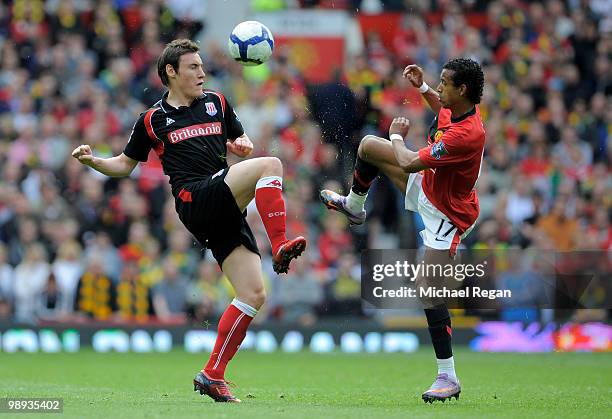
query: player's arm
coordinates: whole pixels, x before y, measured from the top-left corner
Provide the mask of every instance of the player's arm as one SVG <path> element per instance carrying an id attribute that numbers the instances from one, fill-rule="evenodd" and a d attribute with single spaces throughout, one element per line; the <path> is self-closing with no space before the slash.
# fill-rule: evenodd
<path id="1" fill-rule="evenodd" d="M 144 122 L 144 113 L 142 113 L 135 123 L 131 133 L 130 138 L 124 150 L 120 155 L 109 158 L 101 158 L 93 156 L 92 150 L 89 145 L 82 145 L 78 147 L 72 152 L 72 156 L 84 164 L 110 177 L 124 177 L 129 176 L 139 161 L 145 162 L 152 147 L 152 141 L 147 132 Z"/>
<path id="2" fill-rule="evenodd" d="M 79 145 L 72 153 L 72 157 L 76 158 L 81 163 L 88 166 L 101 173 L 107 176 L 114 177 L 124 177 L 129 176 L 137 164 L 138 161 L 131 158 L 122 153 L 120 155 L 109 158 L 102 158 L 94 156 L 89 145 Z"/>
<path id="3" fill-rule="evenodd" d="M 412 64 L 406 67 L 403 72 L 403 76 L 407 78 L 414 87 L 418 88 L 434 113 L 438 114 L 442 106 L 440 102 L 438 93 L 424 82 L 423 71 L 419 66 Z"/>
<path id="4" fill-rule="evenodd" d="M 398 117 L 392 121 L 389 131 L 390 138 L 392 145 L 394 154 L 399 165 L 402 170 L 409 173 L 418 172 L 427 168 L 428 168 L 421 160 L 418 153 L 407 148 L 404 141 L 404 137 L 408 134 L 409 128 L 409 122 L 408 118 Z"/>

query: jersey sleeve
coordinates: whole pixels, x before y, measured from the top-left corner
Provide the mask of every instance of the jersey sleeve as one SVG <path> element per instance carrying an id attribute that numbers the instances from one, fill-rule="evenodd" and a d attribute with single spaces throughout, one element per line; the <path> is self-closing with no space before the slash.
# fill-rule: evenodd
<path id="1" fill-rule="evenodd" d="M 470 143 L 468 133 L 457 130 L 450 129 L 444 133 L 438 141 L 418 150 L 419 158 L 427 167 L 433 168 L 456 165 L 471 159 L 473 155 L 473 148 Z"/>
<path id="2" fill-rule="evenodd" d="M 143 112 L 137 120 L 134 125 L 128 142 L 124 149 L 123 153 L 127 156 L 137 161 L 146 162 L 148 158 L 148 155 L 152 147 L 152 142 L 148 135 L 144 122 L 145 115 Z"/>
<path id="3" fill-rule="evenodd" d="M 239 137 L 244 134 L 244 130 L 240 121 L 234 109 L 226 98 L 225 125 L 226 123 L 227 133 L 228 139 L 235 139 Z"/>

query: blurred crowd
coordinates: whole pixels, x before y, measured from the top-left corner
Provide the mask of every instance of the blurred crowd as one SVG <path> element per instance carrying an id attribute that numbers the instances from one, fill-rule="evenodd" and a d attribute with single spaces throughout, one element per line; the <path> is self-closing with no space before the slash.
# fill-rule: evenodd
<path id="1" fill-rule="evenodd" d="M 166 178 L 154 153 L 127 179 L 109 179 L 83 166 L 69 156 L 78 144 L 90 144 L 98 156 L 121 154 L 136 117 L 160 98 L 164 91 L 153 64 L 167 42 L 178 37 L 200 38 L 209 87 L 227 95 L 255 146 L 255 155 L 276 155 L 284 162 L 288 235 L 304 234 L 311 241 L 306 253 L 282 280 L 272 272 L 269 244 L 253 204 L 247 213 L 261 250 L 269 299 L 258 320 L 275 319 L 309 325 L 321 316 L 364 315 L 360 304 L 359 253 L 364 248 L 416 248 L 422 244 L 417 233 L 423 226 L 418 215 L 403 210 L 403 198 L 384 177 L 374 184 L 367 205 L 368 225 L 350 229 L 342 217 L 324 210 L 316 198 L 321 187 L 347 191 L 357 144 L 365 134 L 386 135 L 392 117 L 403 114 L 411 119 L 410 141 L 417 147 L 425 145 L 425 134 L 433 116 L 418 93 L 401 75 L 404 66 L 415 62 L 424 68 L 429 85 L 435 86 L 443 64 L 455 56 L 468 56 L 482 63 L 487 83 L 481 105 L 487 136 L 485 156 L 478 184 L 481 212 L 479 224 L 463 245 L 469 248 L 531 248 L 555 251 L 612 249 L 612 177 L 610 173 L 612 118 L 612 2 L 604 0 L 494 1 L 336 1 L 252 2 L 260 9 L 291 7 L 346 7 L 355 17 L 358 9 L 403 13 L 400 25 L 388 43 L 375 32 L 364 33 L 364 52 L 346 58 L 345 66 L 329 83 L 312 85 L 297 71 L 281 48 L 263 70 L 248 73 L 225 54 L 225 46 L 207 42 L 206 21 L 194 20 L 189 12 L 193 2 L 185 0 L 100 0 L 17 0 L 0 2 L 0 318 L 23 322 L 60 321 L 151 321 L 200 323 L 215 320 L 232 298 L 232 290 L 210 253 L 201 251 L 177 218 Z"/>

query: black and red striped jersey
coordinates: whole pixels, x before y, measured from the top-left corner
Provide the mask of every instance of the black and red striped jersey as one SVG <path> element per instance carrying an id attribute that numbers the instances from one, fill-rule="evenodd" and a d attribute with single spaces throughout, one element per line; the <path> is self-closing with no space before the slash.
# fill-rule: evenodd
<path id="1" fill-rule="evenodd" d="M 173 107 L 167 103 L 167 92 L 152 108 L 141 114 L 134 126 L 128 142 L 123 152 L 126 156 L 142 162 L 147 161 L 150 150 L 154 149 L 161 161 L 164 173 L 169 176 L 173 193 L 177 193 L 182 185 L 201 180 L 227 167 L 226 155 L 227 151 L 226 142 L 240 136 L 245 132 L 231 105 L 221 93 L 207 90 L 200 97 L 195 99 L 190 106 Z"/>

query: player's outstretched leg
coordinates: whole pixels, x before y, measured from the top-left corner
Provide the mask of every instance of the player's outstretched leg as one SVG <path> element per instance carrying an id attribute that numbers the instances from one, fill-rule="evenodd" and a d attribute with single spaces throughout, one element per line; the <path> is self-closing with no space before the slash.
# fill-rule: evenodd
<path id="1" fill-rule="evenodd" d="M 369 189 L 372 184 L 377 177 L 380 171 L 390 178 L 395 185 L 404 193 L 408 175 L 400 168 L 394 155 L 391 143 L 386 139 L 370 135 L 366 135 L 360 143 L 354 171 L 352 185 L 349 193 L 346 197 L 330 190 L 321 190 L 320 199 L 328 209 L 334 210 L 346 215 L 350 223 L 356 225 L 363 224 L 366 218 L 365 203 Z"/>
<path id="2" fill-rule="evenodd" d="M 232 192 L 240 209 L 244 210 L 254 196 L 256 205 L 271 244 L 273 259 L 273 267 L 276 273 L 284 273 L 288 271 L 290 262 L 302 254 L 306 247 L 306 239 L 300 236 L 290 240 L 286 238 L 286 213 L 285 202 L 282 195 L 283 173 L 282 163 L 278 158 L 270 157 L 263 157 L 248 160 L 235 164 L 230 168 L 225 180 Z"/>
<path id="3" fill-rule="evenodd" d="M 364 207 L 368 192 L 370 187 L 378 175 L 379 171 L 377 167 L 365 161 L 362 155 L 362 145 L 360 144 L 353 174 L 353 179 L 351 188 L 348 196 L 343 196 L 330 190 L 322 190 L 320 193 L 320 198 L 327 208 L 333 210 L 340 212 L 347 216 L 350 223 L 354 225 L 358 225 L 363 224 L 366 218 L 366 212 Z M 366 141 L 367 136 L 362 142 Z"/>

